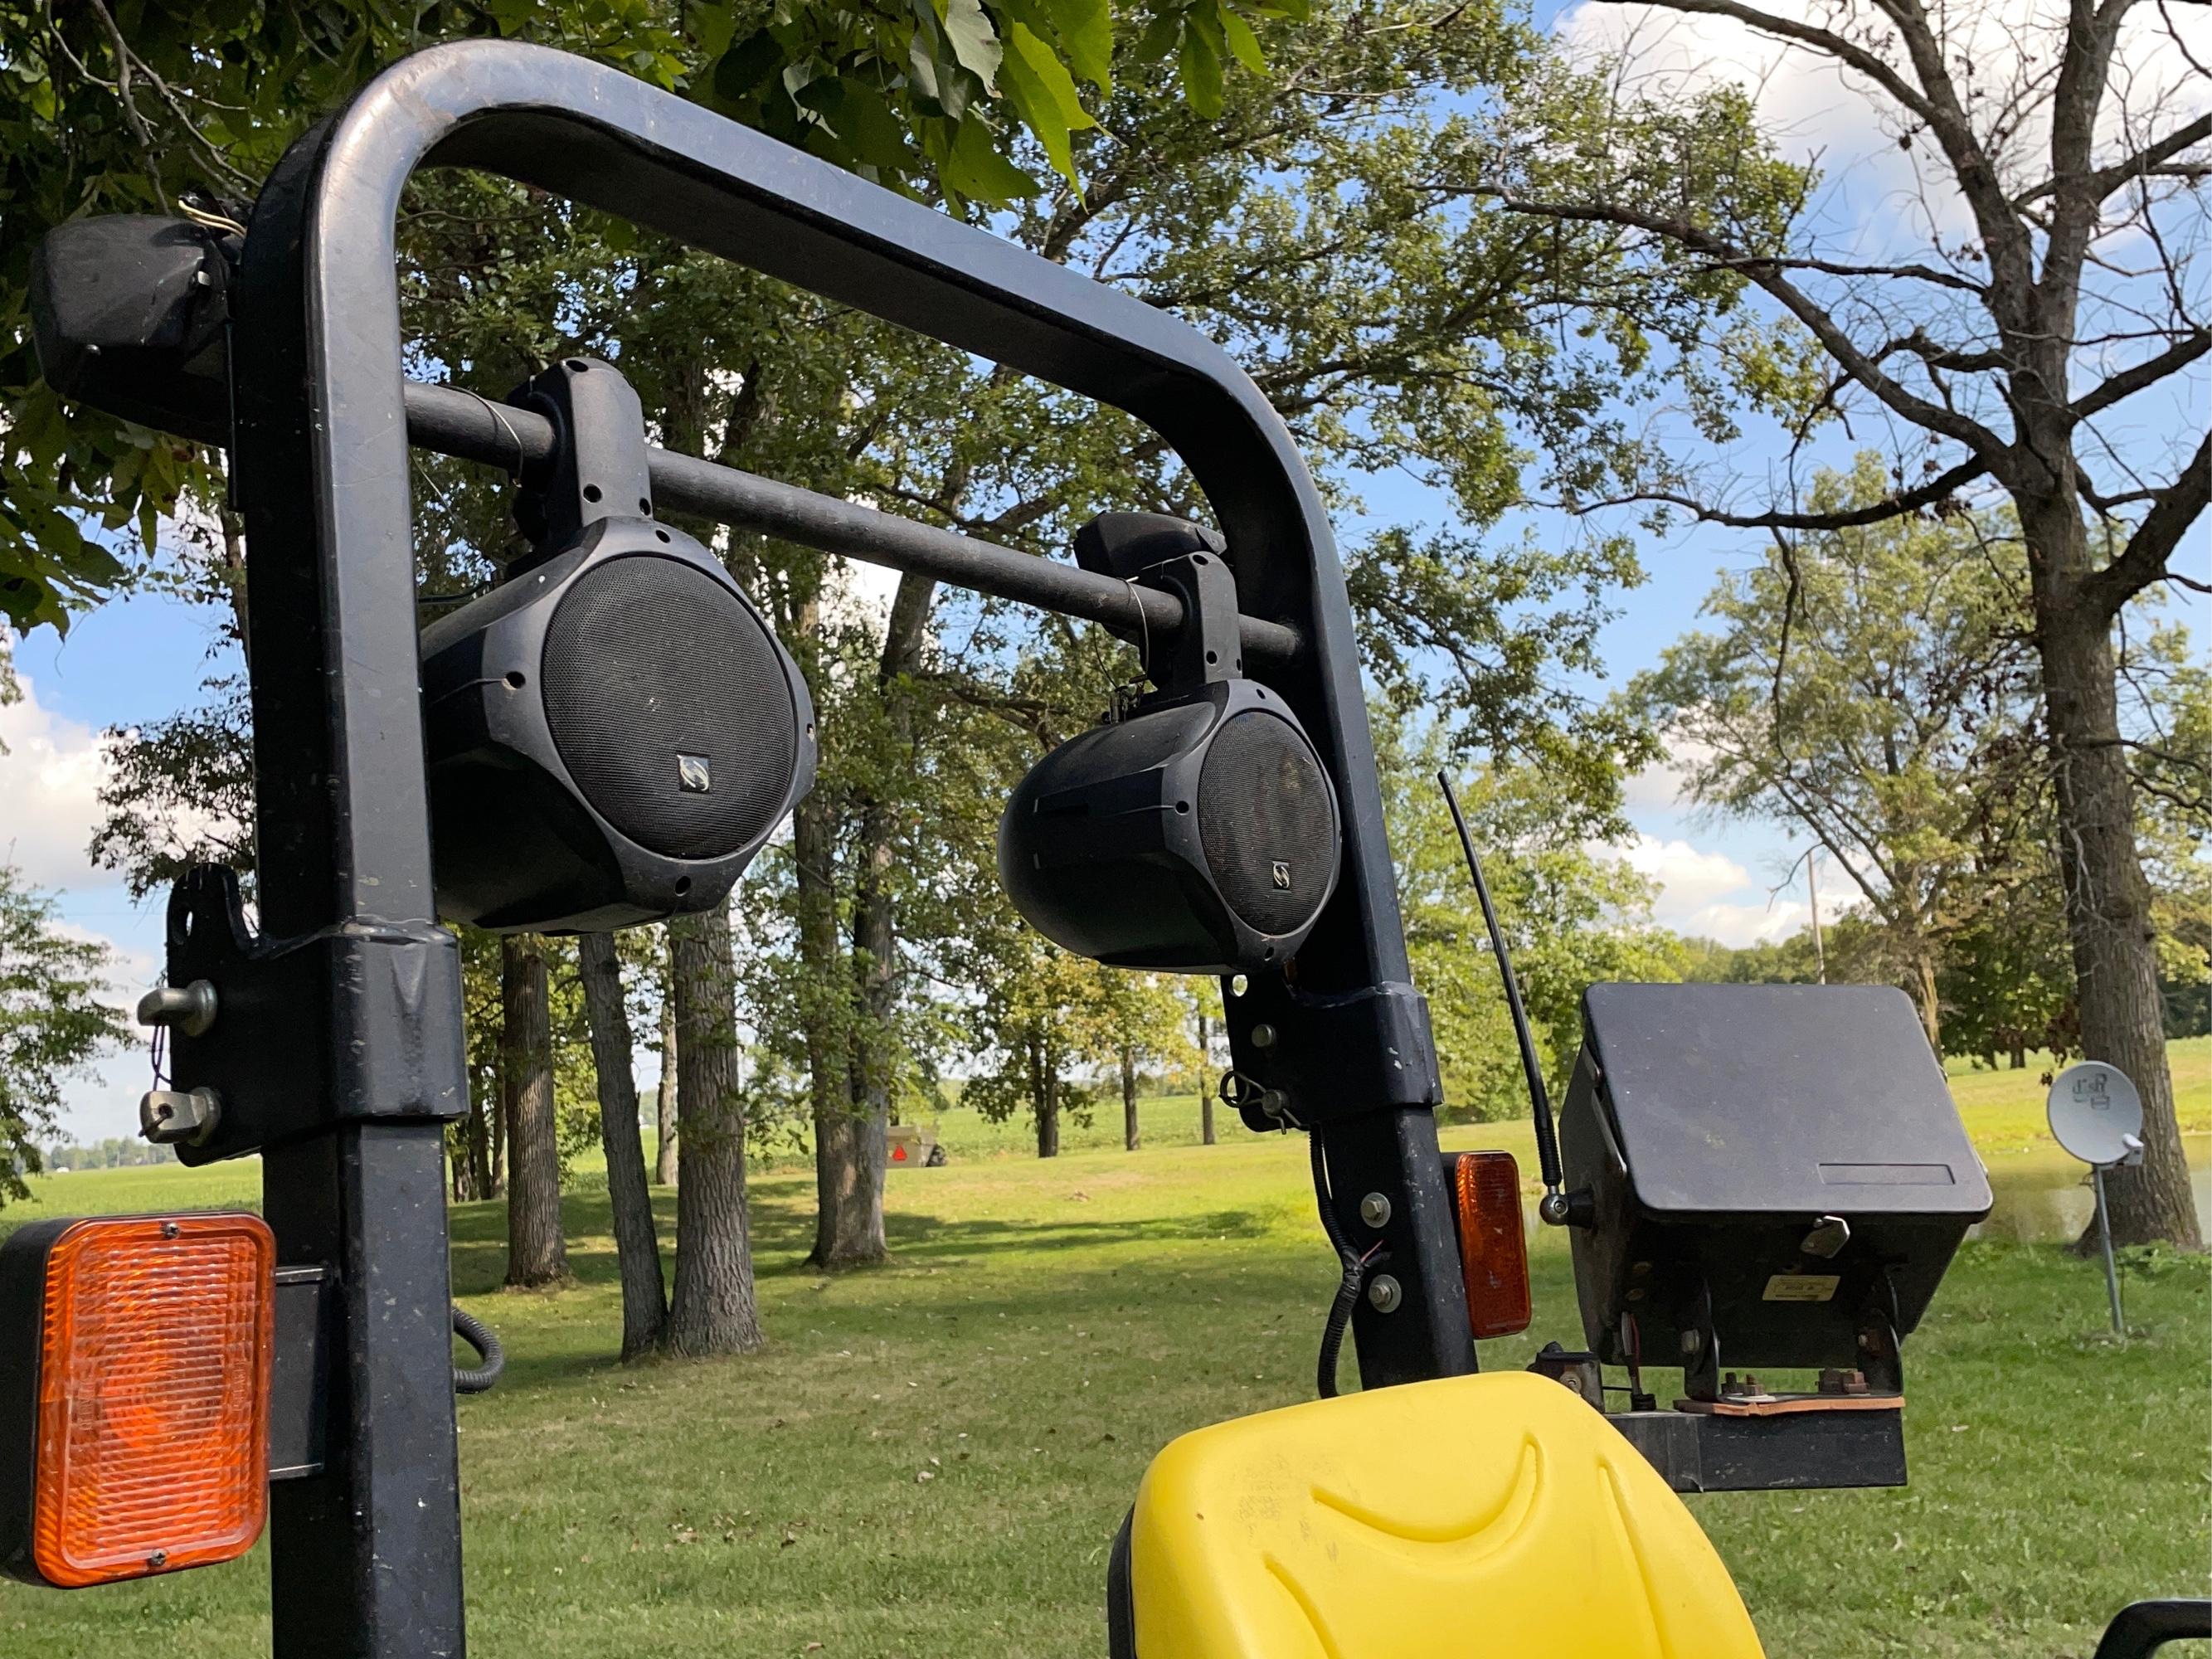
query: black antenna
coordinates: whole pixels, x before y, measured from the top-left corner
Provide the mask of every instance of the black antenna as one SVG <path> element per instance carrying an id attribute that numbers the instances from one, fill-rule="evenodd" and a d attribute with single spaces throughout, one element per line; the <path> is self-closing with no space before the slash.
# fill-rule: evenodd
<path id="1" fill-rule="evenodd" d="M 1528 1021 L 1506 945 L 1462 809 L 1448 775 L 1441 770 L 1437 775 L 1457 832 L 1499 967 L 1510 1014 L 1518 1043 L 1533 1107 L 1534 1134 L 1541 1176 L 1547 1197 L 1547 1210 L 1561 1194 L 1562 1176 L 1553 1115 Z"/>

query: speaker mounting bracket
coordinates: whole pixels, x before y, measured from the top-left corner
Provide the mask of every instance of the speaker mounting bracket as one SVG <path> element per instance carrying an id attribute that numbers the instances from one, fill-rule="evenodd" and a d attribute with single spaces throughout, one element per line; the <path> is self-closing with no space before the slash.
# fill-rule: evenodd
<path id="1" fill-rule="evenodd" d="M 1139 632 L 1117 627 L 1115 633 L 1139 647 L 1146 672 L 1164 699 L 1181 696 L 1208 684 L 1243 677 L 1241 618 L 1234 575 L 1225 561 L 1226 543 L 1218 532 L 1198 524 L 1161 514 L 1109 511 L 1097 515 L 1079 531 L 1073 543 L 1077 562 L 1086 570 L 1173 595 L 1185 605 L 1185 626 L 1170 641 L 1157 641 Z"/>
<path id="2" fill-rule="evenodd" d="M 220 1113 L 204 1139 L 173 1148 L 181 1161 L 193 1166 L 277 1147 L 344 1121 L 370 1119 L 447 1121 L 461 1116 L 466 1098 L 437 1088 L 437 1080 L 465 1074 L 458 1029 L 441 1031 L 442 1054 L 371 1049 L 362 1034 L 394 1028 L 425 1031 L 422 1011 L 461 995 L 459 951 L 454 935 L 432 923 L 350 921 L 293 939 L 267 939 L 248 928 L 236 873 L 224 866 L 191 866 L 172 890 L 167 916 L 166 967 L 170 985 L 209 984 L 215 1013 L 201 1030 L 173 1024 L 166 1032 L 170 1088 L 181 1091 L 211 1088 L 220 1103 Z M 334 1056 L 384 1055 L 379 1064 L 342 1067 Z"/>
<path id="3" fill-rule="evenodd" d="M 511 575 L 574 544 L 585 527 L 608 518 L 653 518 L 647 439 L 641 402 L 617 369 L 602 360 L 568 356 L 532 378 L 508 396 L 507 402 L 549 418 L 556 429 L 551 456 L 524 470 L 515 506 L 516 520 L 533 545 L 532 556 L 508 569 Z"/>

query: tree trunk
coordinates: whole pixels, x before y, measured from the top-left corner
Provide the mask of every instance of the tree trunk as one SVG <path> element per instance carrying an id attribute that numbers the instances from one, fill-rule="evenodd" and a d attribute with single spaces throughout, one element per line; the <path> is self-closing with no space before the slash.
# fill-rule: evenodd
<path id="1" fill-rule="evenodd" d="M 2034 555 L 2038 635 L 2057 805 L 2059 860 L 2085 1056 L 2116 1066 L 2135 1083 L 2142 1099 L 2146 1155 L 2141 1167 L 2112 1170 L 2106 1182 L 2113 1239 L 2118 1245 L 2166 1241 L 2193 1249 L 2202 1244 L 2166 1060 L 2150 903 L 2135 833 L 2133 791 L 2118 725 L 2115 663 L 2108 622 L 2085 611 L 2077 586 L 2091 565 L 2079 512 L 2070 500 L 2022 514 L 2022 526 Z"/>
<path id="2" fill-rule="evenodd" d="M 1038 1156 L 1041 1159 L 1056 1158 L 1060 1150 L 1060 1113 L 1059 1081 L 1055 1067 L 1048 1062 L 1046 1046 L 1041 1038 L 1032 1036 L 1030 1043 L 1031 1076 Z"/>
<path id="3" fill-rule="evenodd" d="M 1133 1152 L 1139 1148 L 1140 1134 L 1137 1103 L 1137 1085 L 1134 1052 L 1132 1046 L 1125 1042 L 1121 1048 L 1120 1057 L 1121 1082 L 1125 1120 L 1125 1150 Z"/>
<path id="4" fill-rule="evenodd" d="M 736 977 L 728 911 L 719 904 L 706 913 L 678 918 L 669 924 L 674 962 L 684 1148 L 682 1180 L 678 1185 L 678 1258 L 665 1346 L 672 1352 L 694 1357 L 753 1352 L 763 1346 L 750 1262 L 745 1170 L 744 1121 L 734 1003 Z"/>
<path id="5" fill-rule="evenodd" d="M 512 1286 L 535 1286 L 559 1280 L 567 1272 L 561 1212 L 559 1153 L 553 1089 L 547 969 L 542 944 L 534 935 L 507 935 L 501 939 L 501 1081 L 512 1152 L 513 1177 L 508 1209 L 509 1258 L 506 1282 Z"/>
<path id="6" fill-rule="evenodd" d="M 2008 1055 L 2009 1068 L 2013 1070 L 2025 1069 L 2026 1064 L 2026 1047 L 2024 1040 L 2016 1037 L 2010 1043 Z"/>
<path id="7" fill-rule="evenodd" d="M 1940 1061 L 1942 1055 L 1941 1003 L 1937 981 L 1937 967 L 1934 954 L 1920 944 L 1915 944 L 1912 969 L 1914 984 L 1913 999 L 1923 1022 L 1929 1045 Z"/>
<path id="8" fill-rule="evenodd" d="M 630 1029 L 614 941 L 607 933 L 586 933 L 578 938 L 579 961 L 593 1058 L 623 1302 L 622 1358 L 627 1361 L 657 1346 L 666 1317 L 665 1288 L 641 1142 Z"/>
<path id="9" fill-rule="evenodd" d="M 672 959 L 669 971 L 664 975 L 660 1015 L 661 1074 L 657 1089 L 655 1183 L 663 1186 L 676 1185 L 679 1178 L 679 1061 Z"/>
<path id="10" fill-rule="evenodd" d="M 830 803 L 811 795 L 793 813 L 793 848 L 799 888 L 799 946 L 805 971 L 801 1014 L 807 1050 L 817 1177 L 817 1229 L 809 1261 L 823 1267 L 883 1258 L 880 1206 L 854 1106 L 852 978 L 840 936 L 835 884 L 836 824 Z"/>
<path id="11" fill-rule="evenodd" d="M 1217 1145 L 1215 1118 L 1215 1096 L 1211 1073 L 1210 1022 L 1208 1017 L 1202 1013 L 1198 1016 L 1198 1046 L 1200 1057 L 1198 1076 L 1202 1145 Z"/>

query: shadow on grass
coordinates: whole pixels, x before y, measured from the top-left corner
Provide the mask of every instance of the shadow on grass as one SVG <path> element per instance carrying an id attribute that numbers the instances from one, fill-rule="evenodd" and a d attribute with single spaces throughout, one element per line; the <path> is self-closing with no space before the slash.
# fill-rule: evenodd
<path id="1" fill-rule="evenodd" d="M 1270 1217 L 1261 1211 L 1236 1209 L 1194 1214 L 1094 1221 L 1070 1219 L 1027 1223 L 985 1217 L 957 1220 L 907 1210 L 886 1215 L 886 1233 L 895 1267 L 953 1261 L 1005 1253 L 1085 1249 L 1125 1244 L 1158 1245 L 1254 1236 L 1267 1231 Z M 453 1289 L 457 1295 L 483 1295 L 499 1290 L 503 1281 L 507 1255 L 505 1204 L 495 1201 L 455 1206 L 451 1215 Z M 815 1273 L 803 1258 L 811 1242 L 812 1206 L 804 1200 L 757 1197 L 750 1206 L 756 1277 Z M 580 1285 L 617 1285 L 619 1267 L 611 1243 L 611 1210 L 604 1195 L 580 1194 L 563 1198 L 563 1217 L 571 1276 Z M 674 1238 L 673 1199 L 656 1194 L 655 1211 L 665 1257 L 672 1253 Z"/>

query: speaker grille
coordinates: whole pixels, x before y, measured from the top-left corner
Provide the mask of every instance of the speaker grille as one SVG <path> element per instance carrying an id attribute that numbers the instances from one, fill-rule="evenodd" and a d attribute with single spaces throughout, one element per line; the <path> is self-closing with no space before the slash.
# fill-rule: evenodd
<path id="1" fill-rule="evenodd" d="M 1268 714 L 1249 711 L 1231 716 L 1217 732 L 1200 769 L 1199 805 L 1200 836 L 1207 863 L 1224 901 L 1245 923 L 1264 934 L 1292 933 L 1309 922 L 1331 885 L 1339 854 L 1332 787 L 1310 745 L 1294 726 Z"/>
<path id="2" fill-rule="evenodd" d="M 735 593 L 687 561 L 647 554 L 613 559 L 582 574 L 562 599 L 546 635 L 539 668 L 550 729 L 562 762 L 592 805 L 623 835 L 655 853 L 684 859 L 714 859 L 735 852 L 772 829 L 789 792 L 799 748 L 795 708 L 779 653 L 763 624 Z"/>

